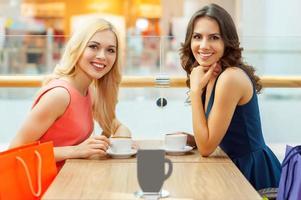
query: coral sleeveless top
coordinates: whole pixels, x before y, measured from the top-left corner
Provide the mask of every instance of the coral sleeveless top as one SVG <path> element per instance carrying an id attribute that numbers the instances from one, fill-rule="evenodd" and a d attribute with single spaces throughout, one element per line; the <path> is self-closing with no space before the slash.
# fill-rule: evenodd
<path id="1" fill-rule="evenodd" d="M 70 102 L 62 116 L 61 116 L 53 123 L 39 140 L 41 142 L 52 141 L 54 146 L 54 147 L 69 146 L 77 145 L 87 139 L 91 134 L 94 128 L 93 124 L 92 107 L 90 92 L 85 96 L 84 96 L 69 83 L 67 81 L 58 79 L 54 79 L 41 89 L 33 105 L 33 107 L 37 104 L 43 95 L 49 91 L 54 88 L 60 87 L 65 88 L 68 92 L 70 96 Z M 59 168 L 62 166 L 63 162 L 57 163 Z"/>

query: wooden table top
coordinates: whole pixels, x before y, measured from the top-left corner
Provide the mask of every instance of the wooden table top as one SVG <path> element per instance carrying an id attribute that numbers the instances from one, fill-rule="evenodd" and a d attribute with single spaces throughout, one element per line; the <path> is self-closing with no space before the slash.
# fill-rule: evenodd
<path id="1" fill-rule="evenodd" d="M 173 164 L 173 171 L 171 176 L 164 182 L 163 189 L 170 191 L 170 197 L 166 199 L 176 199 L 180 200 L 189 199 L 204 199 L 208 200 L 229 199 L 248 199 L 252 200 L 261 199 L 259 195 L 224 152 L 218 148 L 210 157 L 201 157 L 195 149 L 189 154 L 181 156 L 165 156 L 172 160 Z M 137 181 L 136 157 L 126 159 L 116 159 L 108 158 L 100 160 L 78 159 L 68 159 L 62 169 L 44 195 L 42 200 L 60 199 L 138 199 L 134 196 L 134 192 L 139 190 L 138 179 Z M 138 141 L 141 149 L 156 149 L 162 147 L 163 141 Z"/>
<path id="2" fill-rule="evenodd" d="M 72 160 L 67 162 L 54 181 L 42 198 L 43 200 L 58 199 L 137 199 L 133 193 L 139 190 L 137 178 L 136 163 L 103 163 L 92 160 Z M 173 163 L 173 174 L 164 182 L 163 189 L 170 191 L 170 197 L 166 199 L 202 199 L 211 200 L 226 199 L 224 200 L 233 199 L 255 200 L 261 198 L 255 190 L 243 176 L 233 163 L 208 163 Z"/>

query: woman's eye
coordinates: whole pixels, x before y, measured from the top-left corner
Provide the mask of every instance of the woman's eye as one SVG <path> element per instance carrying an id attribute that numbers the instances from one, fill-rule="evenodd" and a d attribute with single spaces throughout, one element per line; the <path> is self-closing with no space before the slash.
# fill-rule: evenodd
<path id="1" fill-rule="evenodd" d="M 202 37 L 199 35 L 195 35 L 194 34 L 193 39 L 200 39 Z"/>
<path id="2" fill-rule="evenodd" d="M 94 50 L 98 49 L 98 46 L 96 45 L 89 45 L 88 47 L 92 49 L 96 49 Z"/>
<path id="3" fill-rule="evenodd" d="M 215 40 L 219 40 L 221 38 L 218 36 L 214 35 L 210 37 L 212 38 L 210 39 Z"/>
<path id="4" fill-rule="evenodd" d="M 111 53 L 115 53 L 115 49 L 108 49 L 108 52 Z"/>

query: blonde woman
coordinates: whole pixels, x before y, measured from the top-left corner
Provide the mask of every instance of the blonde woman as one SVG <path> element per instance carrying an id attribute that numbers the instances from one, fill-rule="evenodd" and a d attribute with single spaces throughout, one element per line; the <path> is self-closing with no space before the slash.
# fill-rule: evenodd
<path id="1" fill-rule="evenodd" d="M 83 27 L 74 32 L 66 46 L 61 61 L 55 68 L 53 75 L 45 82 L 38 95 L 29 114 L 21 128 L 11 143 L 10 147 L 15 147 L 33 141 L 53 141 L 54 147 L 54 152 L 58 167 L 61 167 L 65 159 L 72 158 L 86 158 L 96 155 L 104 156 L 109 146 L 109 142 L 108 137 L 115 134 L 118 135 L 130 136 L 130 131 L 117 120 L 115 114 L 119 85 L 121 80 L 120 65 L 120 44 L 116 30 L 109 22 L 101 19 L 96 19 L 91 21 Z M 91 136 L 93 129 L 93 119 L 98 122 L 103 131 L 102 135 Z"/>

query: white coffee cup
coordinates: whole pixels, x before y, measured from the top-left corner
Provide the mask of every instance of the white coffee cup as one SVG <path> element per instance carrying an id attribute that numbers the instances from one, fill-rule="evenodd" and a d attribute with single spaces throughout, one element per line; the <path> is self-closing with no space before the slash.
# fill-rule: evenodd
<path id="1" fill-rule="evenodd" d="M 185 148 L 187 141 L 187 135 L 185 134 L 179 133 L 175 133 L 177 134 L 166 134 L 165 137 L 165 147 L 170 150 L 180 150 Z"/>
<path id="2" fill-rule="evenodd" d="M 132 143 L 133 143 L 131 138 L 129 137 L 112 137 L 114 138 L 110 138 L 111 145 L 110 147 L 113 153 L 124 153 L 131 152 L 132 147 Z"/>

